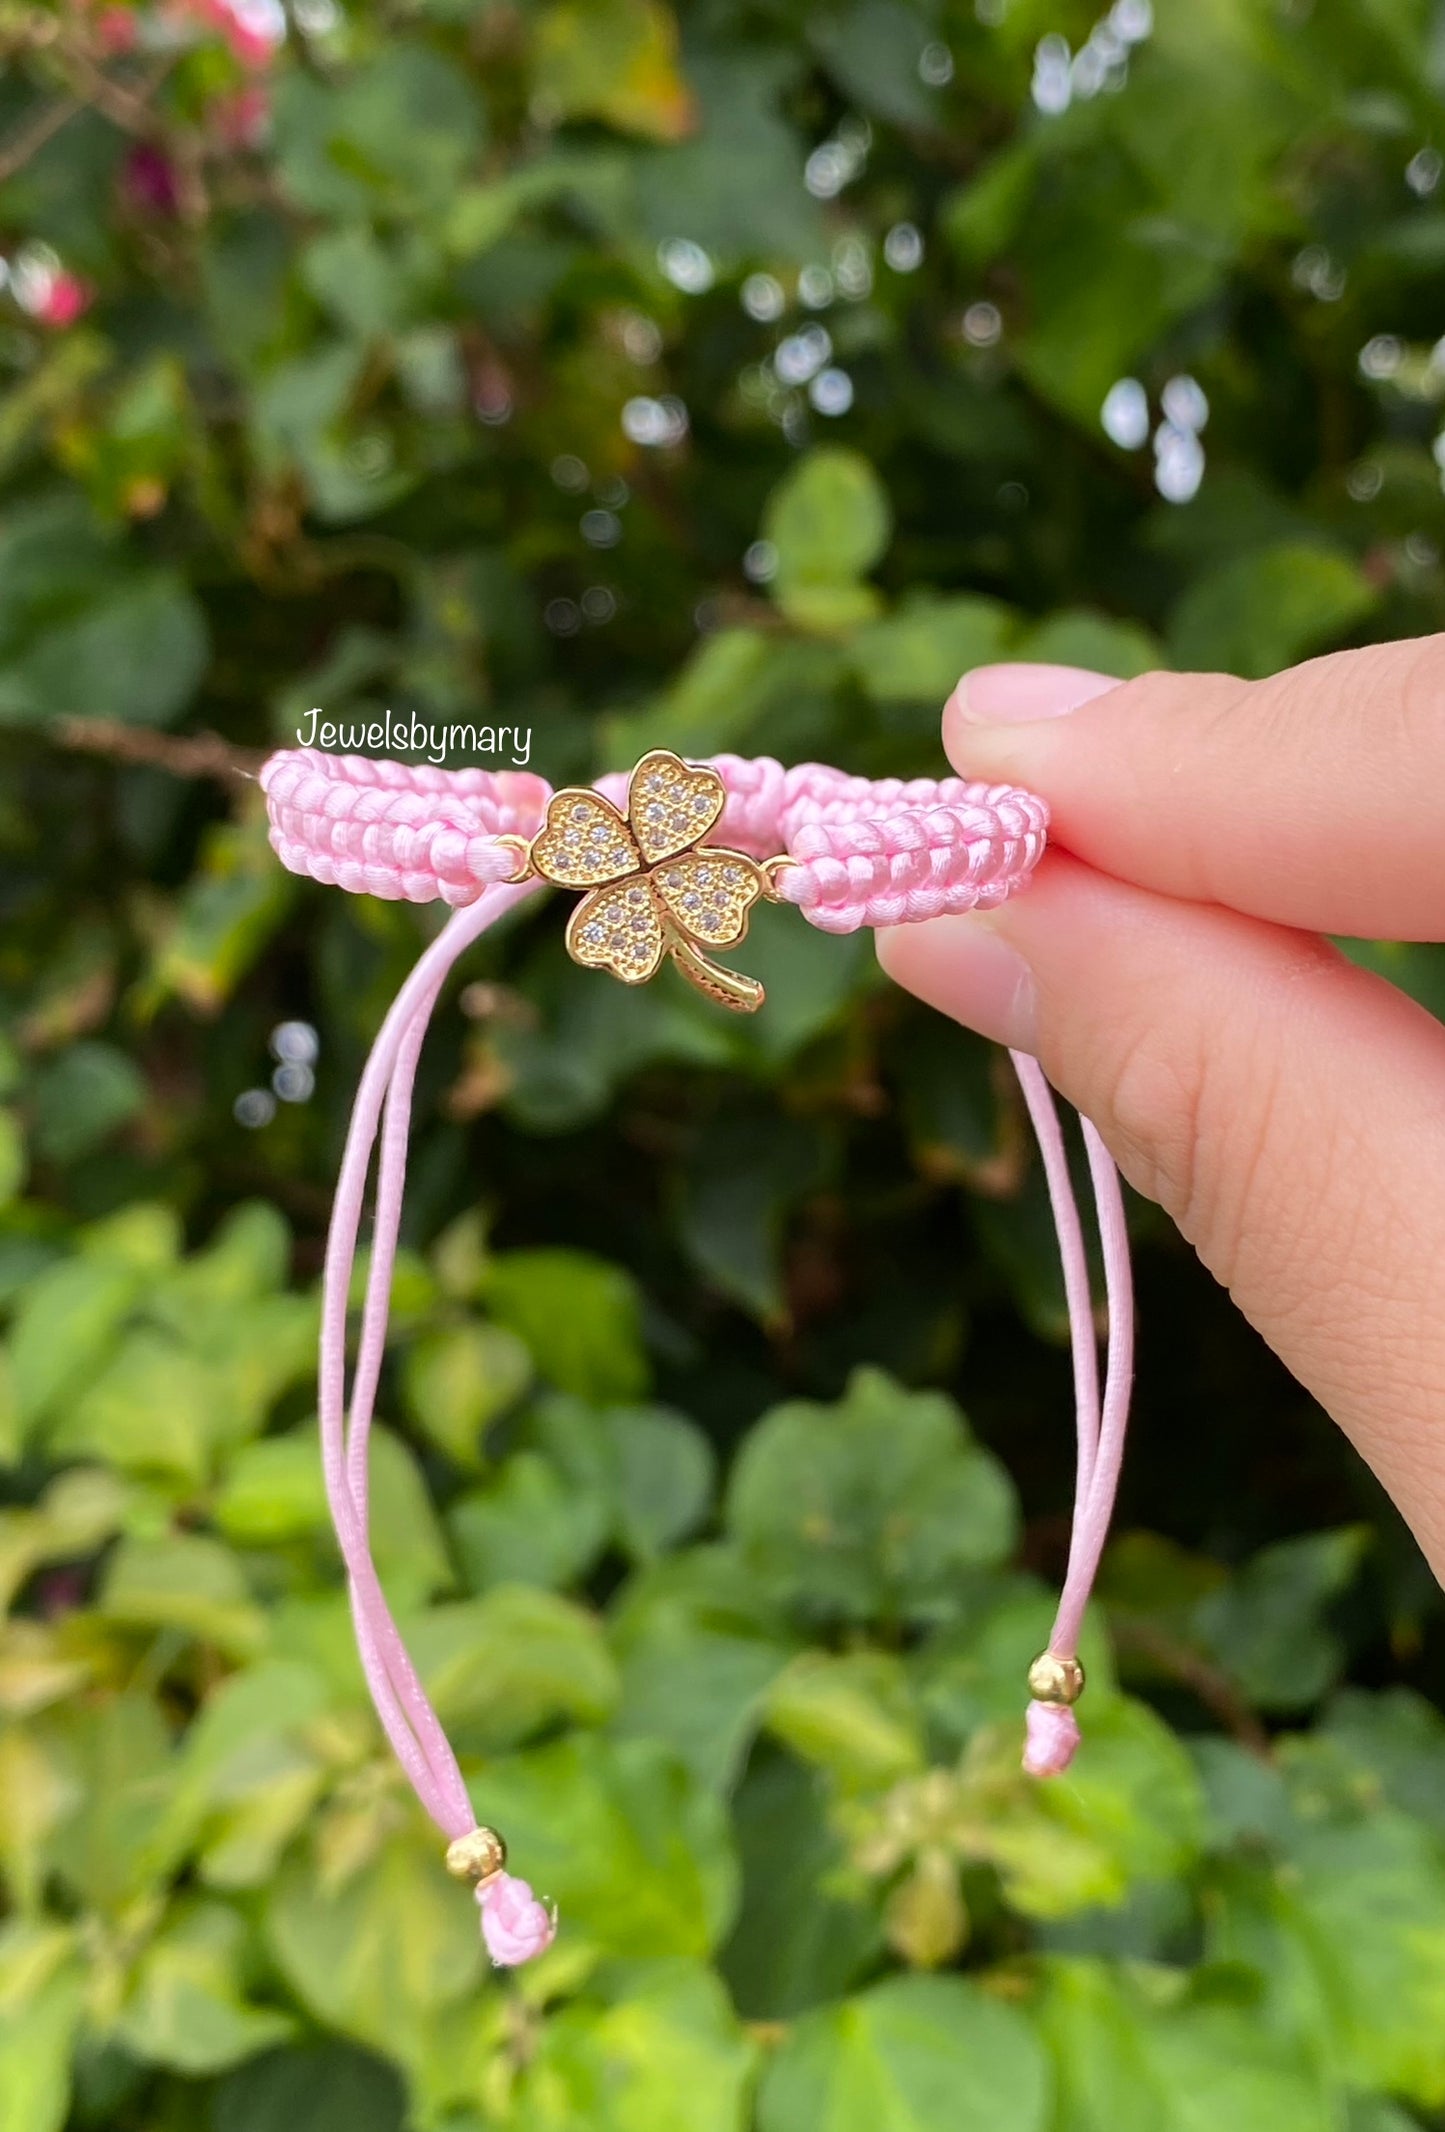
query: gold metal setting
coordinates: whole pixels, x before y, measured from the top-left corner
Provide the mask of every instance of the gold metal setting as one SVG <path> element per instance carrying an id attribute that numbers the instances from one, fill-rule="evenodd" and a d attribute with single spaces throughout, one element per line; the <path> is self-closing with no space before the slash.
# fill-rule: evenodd
<path id="1" fill-rule="evenodd" d="M 1036 1701 L 1058 1705 L 1071 1706 L 1078 1701 L 1085 1687 L 1084 1669 L 1077 1657 L 1058 1657 L 1046 1651 L 1033 1661 L 1028 1674 L 1028 1684 L 1031 1694 Z"/>
<path id="2" fill-rule="evenodd" d="M 445 1858 L 446 1869 L 449 1874 L 474 1886 L 481 1886 L 505 1870 L 507 1855 L 505 1842 L 495 1830 L 484 1826 L 478 1826 L 449 1845 Z"/>
<path id="3" fill-rule="evenodd" d="M 712 960 L 707 950 L 734 946 L 746 937 L 751 909 L 760 900 L 778 900 L 774 875 L 786 857 L 761 864 L 740 852 L 701 843 L 722 816 L 728 792 L 713 767 L 688 763 L 667 749 L 643 755 L 629 777 L 626 807 L 621 811 L 592 787 L 564 788 L 551 796 L 542 825 L 529 844 L 508 836 L 497 840 L 519 846 L 525 857 L 517 881 L 533 873 L 559 887 L 585 891 L 566 926 L 567 951 L 580 965 L 604 969 L 629 986 L 648 982 L 669 957 L 688 981 L 714 1001 L 736 1012 L 756 1012 L 766 997 L 761 983 Z"/>
<path id="4" fill-rule="evenodd" d="M 528 878 L 532 870 L 530 840 L 514 833 L 498 833 L 494 840 L 497 845 L 512 851 L 518 856 L 513 872 L 499 885 L 517 885 Z"/>
<path id="5" fill-rule="evenodd" d="M 780 903 L 783 899 L 777 885 L 777 879 L 780 872 L 797 866 L 799 862 L 784 853 L 762 862 L 761 869 L 767 883 L 764 893 L 768 900 Z"/>

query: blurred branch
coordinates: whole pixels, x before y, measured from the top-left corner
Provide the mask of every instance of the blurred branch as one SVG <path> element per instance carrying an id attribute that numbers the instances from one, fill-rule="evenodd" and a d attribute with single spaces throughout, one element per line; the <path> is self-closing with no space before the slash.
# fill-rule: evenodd
<path id="1" fill-rule="evenodd" d="M 130 89 L 106 74 L 74 39 L 63 38 L 57 42 L 56 49 L 72 72 L 80 95 L 125 132 L 148 133 L 155 123 L 152 100 L 176 62 L 176 54 L 166 54 L 137 89 Z"/>
<path id="2" fill-rule="evenodd" d="M 74 117 L 89 106 L 97 109 L 128 133 L 148 133 L 156 123 L 151 101 L 175 63 L 174 55 L 166 55 L 137 89 L 131 90 L 104 73 L 77 41 L 61 34 L 44 42 L 60 62 L 59 70 L 69 75 L 68 93 L 42 109 L 5 144 L 0 146 L 0 183 L 12 178 Z"/>
<path id="3" fill-rule="evenodd" d="M 181 737 L 110 720 L 72 716 L 59 718 L 46 734 L 67 751 L 96 755 L 119 764 L 154 767 L 183 778 L 210 778 L 229 786 L 237 778 L 253 779 L 266 757 L 266 751 L 237 748 L 213 732 Z"/>
<path id="4" fill-rule="evenodd" d="M 1261 1760 L 1272 1760 L 1272 1745 L 1266 1729 L 1229 1675 L 1191 1646 L 1148 1623 L 1110 1617 L 1111 1638 L 1122 1657 L 1136 1656 L 1191 1692 L 1237 1743 Z"/>
<path id="5" fill-rule="evenodd" d="M 28 124 L 19 128 L 9 143 L 0 146 L 0 183 L 7 181 L 28 163 L 67 122 L 85 106 L 82 98 L 68 97 L 42 108 Z"/>

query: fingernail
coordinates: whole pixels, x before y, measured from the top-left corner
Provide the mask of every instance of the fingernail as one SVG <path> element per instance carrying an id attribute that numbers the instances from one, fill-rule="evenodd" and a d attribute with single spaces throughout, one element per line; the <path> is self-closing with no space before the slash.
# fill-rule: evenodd
<path id="1" fill-rule="evenodd" d="M 972 912 L 890 929 L 877 935 L 878 958 L 890 976 L 942 1012 L 995 1042 L 1029 1053 L 1037 1052 L 1037 1001 L 1034 977 L 1025 959 L 995 930 L 991 917 Z"/>
<path id="2" fill-rule="evenodd" d="M 1120 685 L 1117 679 L 1087 670 L 1051 664 L 1018 663 L 983 666 L 963 676 L 948 706 L 959 717 L 971 723 L 1008 723 L 1033 721 L 1061 716 Z"/>

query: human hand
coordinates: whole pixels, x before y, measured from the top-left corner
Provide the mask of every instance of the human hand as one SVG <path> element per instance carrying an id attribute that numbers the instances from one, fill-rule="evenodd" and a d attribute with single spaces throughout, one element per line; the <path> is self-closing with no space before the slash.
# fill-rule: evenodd
<path id="1" fill-rule="evenodd" d="M 877 936 L 880 961 L 899 984 L 988 1037 L 1037 1055 L 1056 1088 L 1095 1122 L 1131 1184 L 1163 1206 L 1270 1345 L 1351 1437 L 1407 1518 L 1435 1572 L 1445 1581 L 1445 1027 L 1380 977 L 1356 967 L 1320 935 L 1445 940 L 1445 636 L 1325 657 L 1260 683 L 1213 675 L 1154 674 L 1123 684 L 1071 668 L 995 665 L 966 676 L 944 712 L 944 745 L 959 774 L 1036 790 L 1052 809 L 1051 847 L 1026 891 L 996 910 L 900 927 Z"/>

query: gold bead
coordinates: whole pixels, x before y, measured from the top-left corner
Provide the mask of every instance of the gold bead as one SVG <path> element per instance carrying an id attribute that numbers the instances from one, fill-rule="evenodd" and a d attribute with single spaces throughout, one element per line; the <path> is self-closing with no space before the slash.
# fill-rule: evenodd
<path id="1" fill-rule="evenodd" d="M 476 1886 L 504 1871 L 507 1856 L 505 1843 L 499 1834 L 490 1828 L 479 1826 L 450 1843 L 446 1853 L 446 1869 L 452 1876 Z"/>
<path id="2" fill-rule="evenodd" d="M 1049 1704 L 1070 1706 L 1077 1702 L 1085 1687 L 1084 1669 L 1077 1657 L 1060 1657 L 1046 1651 L 1035 1659 L 1029 1670 L 1028 1683 L 1031 1694 L 1036 1701 Z"/>

